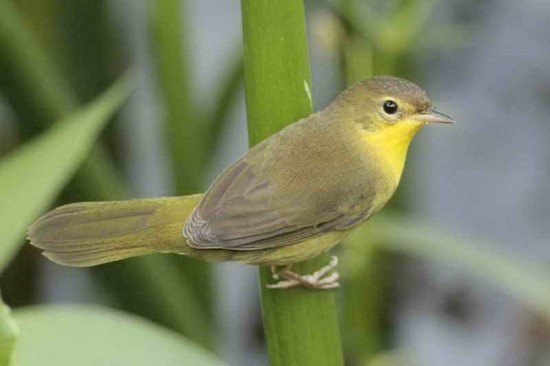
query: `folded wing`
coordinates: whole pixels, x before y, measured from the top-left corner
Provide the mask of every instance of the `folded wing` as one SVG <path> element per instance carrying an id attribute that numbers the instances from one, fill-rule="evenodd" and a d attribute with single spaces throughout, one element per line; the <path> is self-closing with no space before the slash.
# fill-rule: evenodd
<path id="1" fill-rule="evenodd" d="M 312 207 L 307 207 L 305 202 L 288 202 L 282 187 L 277 187 L 261 173 L 262 164 L 267 164 L 265 151 L 270 144 L 264 142 L 256 147 L 252 152 L 239 160 L 224 171 L 212 185 L 185 224 L 184 235 L 192 247 L 205 249 L 220 248 L 236 250 L 256 250 L 294 244 L 337 225 L 340 216 L 336 213 L 316 214 L 312 215 Z"/>

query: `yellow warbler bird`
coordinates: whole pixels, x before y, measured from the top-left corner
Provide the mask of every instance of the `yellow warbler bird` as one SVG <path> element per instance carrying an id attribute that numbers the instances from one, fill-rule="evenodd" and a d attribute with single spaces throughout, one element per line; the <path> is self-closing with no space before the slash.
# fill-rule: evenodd
<path id="1" fill-rule="evenodd" d="M 300 275 L 290 271 L 290 265 L 316 256 L 340 242 L 350 230 L 382 208 L 395 192 L 401 177 L 410 143 L 414 135 L 427 123 L 454 123 L 451 118 L 435 110 L 423 90 L 411 82 L 393 76 L 376 76 L 356 84 L 342 92 L 326 109 L 294 123 L 252 148 L 217 177 L 205 194 L 187 196 L 111 202 L 88 202 L 65 205 L 47 213 L 29 228 L 29 239 L 33 245 L 44 250 L 44 254 L 54 262 L 71 266 L 91 266 L 135 256 L 160 252 L 169 252 L 215 260 L 286 267 L 274 271 L 274 277 L 284 279 L 270 287 L 279 288 L 302 286 L 325 289 L 338 287 L 338 273 L 330 272 L 336 265 L 335 257 L 328 265 L 309 275 Z"/>

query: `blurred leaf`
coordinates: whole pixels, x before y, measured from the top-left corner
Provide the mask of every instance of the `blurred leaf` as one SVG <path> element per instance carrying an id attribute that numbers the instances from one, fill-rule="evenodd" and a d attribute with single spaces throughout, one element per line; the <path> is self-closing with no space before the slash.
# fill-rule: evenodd
<path id="1" fill-rule="evenodd" d="M 418 43 L 414 49 L 414 52 L 422 53 L 428 50 L 435 50 L 442 51 L 455 50 L 473 46 L 476 35 L 483 34 L 476 25 L 467 23 L 462 23 L 458 24 L 442 24 L 431 26 L 429 32 L 425 31 L 422 35 L 422 42 Z"/>
<path id="2" fill-rule="evenodd" d="M 21 337 L 16 349 L 15 366 L 97 366 L 102 365 L 161 366 L 186 365 L 191 366 L 222 365 L 222 363 L 205 350 L 178 334 L 135 316 L 98 307 L 86 306 L 40 306 L 21 309 L 13 312 L 21 328 Z"/>
<path id="3" fill-rule="evenodd" d="M 11 315 L 11 311 L 9 307 L 4 304 L 0 298 L 0 366 L 8 366 L 12 364 L 14 347 L 19 334 L 19 329 L 17 324 Z"/>
<path id="4" fill-rule="evenodd" d="M 422 30 L 425 29 L 428 24 L 433 25 L 427 22 L 432 15 L 435 7 L 440 0 L 415 0 L 413 1 L 407 1 L 403 2 L 396 12 L 385 25 L 380 34 L 379 45 L 387 51 L 399 54 L 411 49 L 413 43 Z"/>
<path id="5" fill-rule="evenodd" d="M 64 74 L 78 97 L 78 100 L 88 102 L 110 85 L 116 78 L 121 65 L 123 65 L 128 61 L 124 57 L 126 43 L 117 37 L 108 0 L 80 1 L 76 2 L 72 0 L 55 0 L 56 4 L 55 23 L 57 27 L 57 39 L 60 63 L 64 66 Z"/>
<path id="6" fill-rule="evenodd" d="M 365 42 L 370 45 L 377 47 L 380 31 L 385 25 L 385 21 L 382 16 L 377 16 L 371 11 L 358 12 L 356 6 L 358 1 L 342 0 L 326 0 L 327 5 L 337 14 L 339 15 L 341 21 L 351 30 L 364 38 Z"/>
<path id="7" fill-rule="evenodd" d="M 243 58 L 241 52 L 236 57 L 235 55 L 225 67 L 225 71 L 215 91 L 216 95 L 213 106 L 207 108 L 207 114 L 205 126 L 208 129 L 205 138 L 207 146 L 207 150 L 212 157 L 216 156 L 212 152 L 217 146 L 221 138 L 224 126 L 227 119 L 227 115 L 237 96 L 242 87 L 244 72 Z"/>
<path id="8" fill-rule="evenodd" d="M 59 123 L 38 138 L 30 142 L 0 161 L 0 218 L 0 236 L 2 243 L 0 250 L 0 269 L 1 271 L 15 254 L 27 228 L 38 215 L 48 207 L 79 166 L 94 143 L 101 129 L 125 100 L 128 93 L 128 79 L 123 79 L 93 103 Z"/>
<path id="9" fill-rule="evenodd" d="M 391 351 L 389 352 L 382 352 L 378 354 L 365 364 L 367 366 L 413 366 L 418 365 L 411 360 L 411 356 L 402 352 L 396 351 Z"/>
<path id="10" fill-rule="evenodd" d="M 161 102 L 165 115 L 164 127 L 166 134 L 166 142 L 171 156 L 171 170 L 173 174 L 175 193 L 181 195 L 200 192 L 205 171 L 208 142 L 205 133 L 208 133 L 202 120 L 194 97 L 193 78 L 190 65 L 191 53 L 190 32 L 192 28 L 188 25 L 190 1 L 172 0 L 158 1 L 150 0 L 149 4 L 151 16 L 149 25 L 156 73 L 158 79 Z M 213 309 L 211 271 L 210 263 L 183 256 L 172 256 L 159 261 L 172 262 L 171 267 L 179 269 L 180 274 L 177 278 L 180 283 L 186 282 L 186 286 L 207 315 L 207 319 L 212 317 Z M 211 344 L 213 332 L 205 322 L 201 329 L 186 327 L 187 335 L 204 344 Z M 192 318 L 187 320 L 197 320 L 196 316 L 181 311 L 179 319 Z"/>
<path id="11" fill-rule="evenodd" d="M 17 117 L 19 130 L 28 130 L 27 136 L 33 135 L 74 112 L 78 105 L 77 93 L 67 86 L 68 80 L 62 76 L 71 70 L 60 66 L 51 55 L 52 47 L 44 47 L 32 31 L 32 27 L 12 1 L 0 1 L 0 89 L 5 94 Z M 170 324 L 176 329 L 191 336 L 210 333 L 209 324 L 201 322 L 201 314 L 191 311 L 196 296 L 186 288 L 199 281 L 186 280 L 181 276 L 164 280 L 175 271 L 181 269 L 184 257 L 169 256 L 160 258 L 141 257 L 130 262 L 126 261 L 112 265 L 93 268 L 93 273 L 105 279 L 104 283 L 112 294 L 126 309 L 141 313 L 152 319 Z M 120 173 L 106 150 L 96 145 L 65 191 L 65 200 L 115 200 L 130 196 Z M 84 17 L 89 17 L 89 7 L 101 8 L 103 1 L 97 1 L 83 6 L 77 5 L 75 9 L 64 9 L 56 14 L 55 24 L 58 28 L 66 19 L 59 19 L 74 10 Z M 105 20 L 100 14 L 100 21 L 92 24 L 101 31 L 89 35 L 88 42 L 92 39 L 108 42 L 101 27 Z M 4 253 L 0 243 L 0 268 L 13 253 Z M 94 82 L 93 89 L 98 85 L 89 78 L 97 77 L 97 72 L 89 73 L 81 80 Z M 69 55 L 71 60 L 81 59 L 82 55 Z M 62 6 L 69 1 L 56 1 L 56 6 Z M 15 251 L 17 243 L 13 243 L 7 250 Z M 131 301 L 137 297 L 146 298 L 148 301 Z M 96 14 L 92 14 L 85 22 L 98 18 Z M 110 56 L 97 54 L 94 60 Z M 139 286 L 140 280 L 145 278 L 146 286 Z M 80 91 L 90 85 L 78 85 Z M 200 277 L 200 271 L 188 270 Z M 104 76 L 99 76 L 96 81 L 103 82 Z M 186 306 L 178 306 L 184 298 Z M 197 323 L 201 323 L 197 328 L 189 328 Z M 209 291 L 207 286 L 203 286 L 205 294 Z M 0 196 L 0 215 L 3 202 Z M 177 18 L 177 11 L 170 14 Z M 40 12 L 43 17 L 50 13 Z M 159 25 L 167 25 L 160 20 Z M 81 46 L 87 48 L 85 41 Z M 91 48 L 99 49 L 97 44 Z M 134 285 L 130 290 L 129 282 Z M 79 37 L 75 34 L 68 37 Z"/>
<path id="12" fill-rule="evenodd" d="M 196 279 L 182 277 L 178 261 L 170 260 L 174 257 L 182 257 L 158 254 L 138 257 L 98 267 L 95 272 L 116 296 L 118 304 L 125 310 L 139 315 L 177 331 L 191 340 L 210 349 L 214 348 L 213 343 L 213 324 L 212 317 L 208 310 L 194 293 L 190 283 Z"/>
<path id="13" fill-rule="evenodd" d="M 424 46 L 425 42 L 418 44 L 419 35 L 429 26 L 430 31 L 439 24 L 433 24 L 430 19 L 439 0 L 408 1 L 402 2 L 394 11 L 379 13 L 367 4 L 367 11 L 360 11 L 356 6 L 347 4 L 353 4 L 357 2 L 348 0 L 343 1 L 325 0 L 346 26 L 356 34 L 362 37 L 366 44 L 376 51 L 396 55 L 401 55 L 411 50 L 415 46 Z"/>
<path id="14" fill-rule="evenodd" d="M 150 27 L 158 80 L 162 104 L 166 118 L 165 124 L 167 141 L 172 156 L 172 170 L 175 181 L 176 193 L 182 195 L 196 193 L 201 189 L 202 176 L 206 154 L 204 143 L 202 121 L 198 117 L 197 108 L 192 94 L 193 90 L 192 75 L 189 63 L 190 57 L 189 27 L 187 25 L 189 3 L 185 1 L 175 0 L 150 1 L 151 19 Z"/>
<path id="15" fill-rule="evenodd" d="M 463 269 L 466 273 L 471 273 L 498 286 L 533 309 L 550 319 L 550 272 L 544 268 L 531 264 L 527 264 L 497 249 L 492 245 L 473 239 L 467 239 L 452 233 L 439 229 L 432 224 L 397 215 L 385 216 L 377 217 L 350 235 L 348 248 L 352 251 L 345 254 L 349 257 L 360 256 L 365 249 L 364 244 L 367 237 L 387 249 L 422 258 L 451 264 Z M 357 273 L 358 268 L 350 268 L 351 273 Z"/>
<path id="16" fill-rule="evenodd" d="M 50 55 L 51 47 L 46 48 L 32 31 L 32 27 L 13 1 L 0 1 L 0 88 L 13 108 L 18 121 L 18 129 L 24 138 L 33 137 L 51 125 L 75 112 L 78 105 L 75 92 L 69 88 L 60 66 Z M 109 154 L 100 146 L 96 146 L 77 173 L 69 188 L 72 194 L 77 193 L 79 199 L 118 199 L 125 196 L 125 185 Z M 44 11 L 42 1 L 39 7 L 43 10 L 40 14 L 44 17 L 51 13 Z"/>
<path id="17" fill-rule="evenodd" d="M 20 128 L 25 128 L 31 121 L 36 123 L 41 128 L 60 118 L 68 112 L 73 110 L 77 104 L 73 94 L 67 90 L 65 81 L 61 73 L 56 67 L 55 61 L 49 57 L 46 50 L 32 32 L 32 27 L 19 10 L 14 1 L 0 1 L 0 78 L 2 82 L 1 86 L 8 97 L 15 94 L 16 98 L 10 98 L 12 104 L 16 104 L 13 99 L 24 100 L 19 109 L 27 117 L 20 121 Z"/>

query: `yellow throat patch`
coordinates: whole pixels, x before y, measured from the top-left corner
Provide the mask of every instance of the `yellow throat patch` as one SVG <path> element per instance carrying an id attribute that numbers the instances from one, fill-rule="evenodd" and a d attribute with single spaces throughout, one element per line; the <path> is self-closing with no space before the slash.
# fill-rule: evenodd
<path id="1" fill-rule="evenodd" d="M 374 132 L 368 131 L 362 131 L 362 139 L 370 151 L 376 155 L 381 164 L 383 169 L 387 171 L 395 179 L 397 184 L 400 178 L 405 164 L 407 151 L 414 136 L 424 124 L 413 120 L 403 120 L 391 125 L 386 125 L 379 130 Z"/>

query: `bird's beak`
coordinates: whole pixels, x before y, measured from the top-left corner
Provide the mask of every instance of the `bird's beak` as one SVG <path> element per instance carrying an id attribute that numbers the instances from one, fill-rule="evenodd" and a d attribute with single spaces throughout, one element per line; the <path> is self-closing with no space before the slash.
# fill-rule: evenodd
<path id="1" fill-rule="evenodd" d="M 432 108 L 430 108 L 424 113 L 417 114 L 412 118 L 418 121 L 425 123 L 438 123 L 453 124 L 456 122 L 452 118 Z"/>

